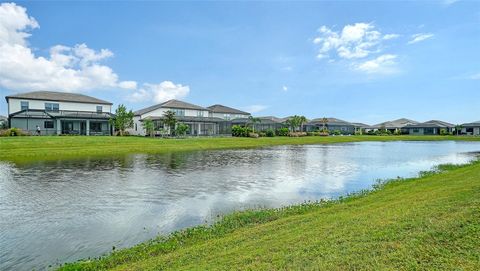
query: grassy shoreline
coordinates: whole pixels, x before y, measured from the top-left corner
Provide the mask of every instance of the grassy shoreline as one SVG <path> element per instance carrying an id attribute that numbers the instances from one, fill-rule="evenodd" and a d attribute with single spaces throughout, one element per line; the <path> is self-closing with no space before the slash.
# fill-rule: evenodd
<path id="1" fill-rule="evenodd" d="M 442 269 L 478 270 L 480 266 L 480 190 L 480 161 L 460 166 L 445 165 L 439 167 L 440 171 L 424 173 L 418 178 L 392 180 L 382 184 L 369 191 L 364 191 L 333 201 L 304 204 L 277 209 L 253 210 L 233 213 L 224 217 L 212 226 L 199 226 L 176 232 L 167 237 L 161 237 L 134 247 L 118 251 L 100 259 L 67 264 L 59 270 L 213 270 L 233 268 L 243 270 L 313 269 L 328 270 L 369 270 Z"/>
<path id="2" fill-rule="evenodd" d="M 0 160 L 19 162 L 27 162 L 41 160 L 74 159 L 90 157 L 112 156 L 139 153 L 154 154 L 183 151 L 212 150 L 224 149 L 247 148 L 282 145 L 315 144 L 325 144 L 370 141 L 432 141 L 447 140 L 480 141 L 480 137 L 431 136 L 334 136 L 324 137 L 314 136 L 295 138 L 288 137 L 256 138 L 198 138 L 176 139 L 164 139 L 140 137 L 62 137 L 58 136 L 42 137 L 0 137 Z"/>

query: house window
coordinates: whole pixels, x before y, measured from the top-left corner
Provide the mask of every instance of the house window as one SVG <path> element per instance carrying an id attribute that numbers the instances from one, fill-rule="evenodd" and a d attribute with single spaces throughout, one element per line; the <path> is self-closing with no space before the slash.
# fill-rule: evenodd
<path id="1" fill-rule="evenodd" d="M 21 110 L 28 110 L 29 108 L 29 102 L 27 101 L 21 101 Z"/>
<path id="2" fill-rule="evenodd" d="M 231 119 L 231 115 L 229 114 L 224 114 L 224 119 L 226 120 L 230 120 Z"/>
<path id="3" fill-rule="evenodd" d="M 50 129 L 54 128 L 54 122 L 52 121 L 44 121 L 44 128 L 46 129 Z"/>
<path id="4" fill-rule="evenodd" d="M 91 122 L 90 125 L 90 131 L 93 132 L 101 132 L 102 130 L 102 123 L 100 122 Z"/>
<path id="5" fill-rule="evenodd" d="M 183 109 L 171 109 L 173 110 L 170 110 L 174 112 L 176 116 L 185 116 L 185 110 Z"/>
<path id="6" fill-rule="evenodd" d="M 45 103 L 45 111 L 49 111 L 58 112 L 59 110 L 59 104 L 57 103 Z"/>
<path id="7" fill-rule="evenodd" d="M 203 117 L 204 115 L 204 111 L 199 111 L 201 110 L 197 111 L 197 117 Z"/>
<path id="8" fill-rule="evenodd" d="M 414 129 L 413 130 L 414 133 L 419 133 L 419 129 L 416 128 Z"/>
<path id="9" fill-rule="evenodd" d="M 103 111 L 103 107 L 101 106 L 96 106 L 96 109 L 97 113 L 102 113 Z"/>
<path id="10" fill-rule="evenodd" d="M 135 131 L 137 131 L 137 123 L 135 123 Z"/>

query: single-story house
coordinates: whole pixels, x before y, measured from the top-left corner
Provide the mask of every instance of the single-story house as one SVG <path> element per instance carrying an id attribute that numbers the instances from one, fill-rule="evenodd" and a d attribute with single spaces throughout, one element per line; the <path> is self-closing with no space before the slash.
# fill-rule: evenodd
<path id="1" fill-rule="evenodd" d="M 134 127 L 126 131 L 133 135 L 147 135 L 143 125 L 144 119 L 151 119 L 154 123 L 154 128 L 159 135 L 162 130 L 168 132 L 169 127 L 166 127 L 163 122 L 163 116 L 166 111 L 173 111 L 178 122 L 184 123 L 189 126 L 187 133 L 189 135 L 196 136 L 231 135 L 231 125 L 232 118 L 236 118 L 240 116 L 248 116 L 251 114 L 236 109 L 221 105 L 215 105 L 208 108 L 178 100 L 173 99 L 168 101 L 139 110 L 134 112 Z"/>
<path id="2" fill-rule="evenodd" d="M 395 120 L 383 122 L 372 126 L 370 127 L 374 130 L 386 130 L 391 132 L 392 133 L 396 133 L 400 132 L 405 134 L 408 133 L 408 130 L 404 128 L 409 125 L 414 125 L 419 123 L 419 122 L 405 118 L 401 118 Z"/>
<path id="3" fill-rule="evenodd" d="M 339 131 L 346 134 L 354 134 L 355 132 L 355 125 L 352 123 L 339 119 L 329 117 L 331 118 L 317 118 L 312 120 L 308 122 L 304 125 L 304 130 L 308 132 L 322 130 L 324 126 L 330 133 L 335 131 Z"/>
<path id="4" fill-rule="evenodd" d="M 466 123 L 465 123 L 461 125 L 462 127 L 461 132 L 462 134 L 473 135 L 480 135 L 480 121 L 476 121 L 478 122 Z"/>
<path id="5" fill-rule="evenodd" d="M 33 92 L 21 93 L 4 97 L 8 105 L 8 111 L 9 127 L 19 128 L 30 134 L 38 134 L 39 130 L 41 135 L 58 135 L 62 134 L 79 135 L 111 135 L 112 129 L 109 120 L 113 115 L 111 112 L 112 103 L 86 95 L 70 93 L 49 91 L 35 91 Z"/>
<path id="6" fill-rule="evenodd" d="M 375 129 L 373 127 L 369 125 L 364 123 L 352 122 L 353 126 L 354 124 L 355 133 L 363 134 Z"/>
<path id="7" fill-rule="evenodd" d="M 254 126 L 256 131 L 276 130 L 285 127 L 287 127 L 286 122 L 287 118 L 280 118 L 272 116 L 263 116 L 259 117 L 255 117 L 260 121 L 253 124 L 251 122 L 248 118 L 244 118 L 236 119 L 232 120 L 231 123 L 233 125 L 245 126 L 246 125 Z"/>
<path id="8" fill-rule="evenodd" d="M 441 134 L 442 129 L 443 130 L 448 133 L 453 133 L 455 130 L 455 125 L 447 122 L 436 120 L 431 120 L 426 122 L 408 125 L 404 127 L 408 132 L 408 134 L 415 135 L 437 135 Z"/>

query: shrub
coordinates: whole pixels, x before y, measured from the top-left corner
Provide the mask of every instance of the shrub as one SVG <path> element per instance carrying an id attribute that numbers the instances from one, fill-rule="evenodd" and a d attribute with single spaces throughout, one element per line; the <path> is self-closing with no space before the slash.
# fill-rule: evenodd
<path id="1" fill-rule="evenodd" d="M 264 132 L 260 132 L 258 133 L 259 137 L 266 137 L 266 133 Z"/>
<path id="2" fill-rule="evenodd" d="M 290 137 L 300 137 L 307 136 L 307 133 L 305 132 L 289 132 L 288 135 Z"/>
<path id="3" fill-rule="evenodd" d="M 277 129 L 276 131 L 276 135 L 279 136 L 288 136 L 289 132 L 290 132 L 289 129 L 284 127 L 284 128 Z"/>
<path id="4" fill-rule="evenodd" d="M 259 134 L 251 132 L 249 132 L 248 135 L 248 137 L 254 138 L 258 138 L 259 136 Z"/>
<path id="5" fill-rule="evenodd" d="M 339 130 L 334 130 L 333 133 L 333 135 L 340 135 L 343 133 Z"/>
<path id="6" fill-rule="evenodd" d="M 248 127 L 244 127 L 236 125 L 235 125 L 233 126 L 232 127 L 232 136 L 237 137 L 247 137 L 250 135 L 248 134 L 252 132 L 252 129 Z"/>
<path id="7" fill-rule="evenodd" d="M 18 128 L 13 127 L 13 128 L 8 129 L 0 131 L 0 136 L 8 137 L 11 136 L 25 136 L 29 135 L 29 134 Z"/>
<path id="8" fill-rule="evenodd" d="M 440 135 L 449 135 L 448 131 L 445 129 L 440 129 Z"/>
<path id="9" fill-rule="evenodd" d="M 269 137 L 274 137 L 275 135 L 275 131 L 273 129 L 269 129 L 265 131 L 266 136 Z"/>

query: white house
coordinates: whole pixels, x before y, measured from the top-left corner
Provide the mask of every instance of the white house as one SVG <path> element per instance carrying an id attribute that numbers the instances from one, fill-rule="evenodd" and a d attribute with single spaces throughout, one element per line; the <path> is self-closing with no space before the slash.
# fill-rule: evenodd
<path id="1" fill-rule="evenodd" d="M 84 135 L 111 135 L 111 128 L 108 120 L 111 118 L 112 103 L 89 96 L 79 94 L 48 91 L 36 91 L 34 92 L 22 93 L 5 97 L 8 105 L 8 112 L 9 126 L 19 128 L 31 134 L 37 134 L 39 129 L 41 135 L 65 134 Z"/>

